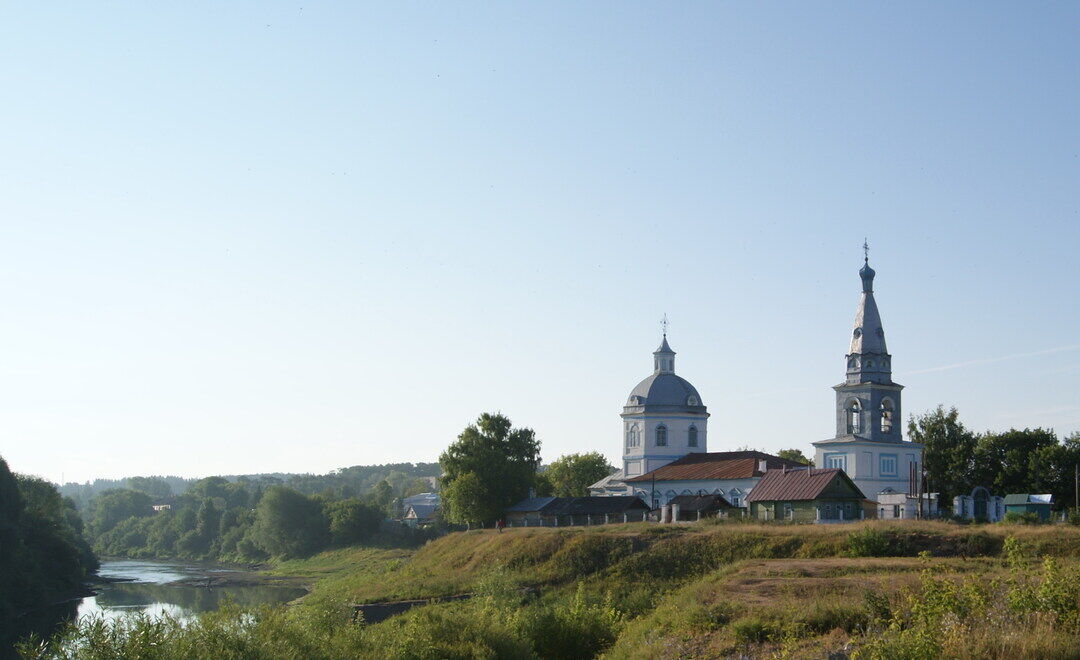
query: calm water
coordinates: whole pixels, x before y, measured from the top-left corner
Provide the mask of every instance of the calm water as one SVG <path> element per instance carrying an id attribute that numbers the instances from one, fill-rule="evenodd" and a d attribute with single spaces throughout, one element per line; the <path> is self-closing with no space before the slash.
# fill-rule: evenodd
<path id="1" fill-rule="evenodd" d="M 125 578 L 133 581 L 105 584 L 95 587 L 98 594 L 41 610 L 19 620 L 19 629 L 12 632 L 11 637 L 21 637 L 32 632 L 45 636 L 56 630 L 63 622 L 85 616 L 120 617 L 136 611 L 156 615 L 164 613 L 183 619 L 189 619 L 198 613 L 217 609 L 226 598 L 242 607 L 284 603 L 303 595 L 305 590 L 293 587 L 267 586 L 240 586 L 220 587 L 176 586 L 167 583 L 187 578 L 209 577 L 228 570 L 210 565 L 191 564 L 180 562 L 140 560 L 112 560 L 103 562 L 98 574 L 104 578 Z M 4 640 L 5 634 L 0 634 L 0 659 L 11 656 L 11 648 Z"/>

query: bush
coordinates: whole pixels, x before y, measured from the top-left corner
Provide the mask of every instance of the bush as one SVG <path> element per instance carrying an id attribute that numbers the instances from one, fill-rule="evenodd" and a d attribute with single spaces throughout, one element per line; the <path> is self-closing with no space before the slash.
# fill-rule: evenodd
<path id="1" fill-rule="evenodd" d="M 1009 524 L 1036 524 L 1040 522 L 1037 514 L 1033 512 L 1027 512 L 1021 513 L 1013 511 L 1006 513 L 1003 519 L 1003 522 Z"/>
<path id="2" fill-rule="evenodd" d="M 778 622 L 751 616 L 736 620 L 731 627 L 732 633 L 737 641 L 748 644 L 769 641 L 778 639 L 783 633 L 782 628 Z"/>
<path id="3" fill-rule="evenodd" d="M 846 554 L 851 557 L 882 557 L 888 554 L 890 545 L 888 537 L 882 531 L 869 527 L 850 533 L 847 539 L 846 546 Z"/>

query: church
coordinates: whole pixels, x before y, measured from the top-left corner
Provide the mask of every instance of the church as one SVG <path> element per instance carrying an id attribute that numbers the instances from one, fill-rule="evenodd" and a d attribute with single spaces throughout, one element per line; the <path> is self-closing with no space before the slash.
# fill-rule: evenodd
<path id="1" fill-rule="evenodd" d="M 804 470 L 806 466 L 758 451 L 708 452 L 707 407 L 694 385 L 675 373 L 675 354 L 664 331 L 660 346 L 653 352 L 653 372 L 633 388 L 622 411 L 622 464 L 616 472 L 590 486 L 591 495 L 636 495 L 656 509 L 681 496 L 721 495 L 733 507 L 746 508 L 749 494 L 768 471 Z M 834 438 L 813 442 L 815 467 L 841 470 L 865 497 L 876 500 L 879 494 L 912 494 L 918 492 L 918 480 L 922 459 L 922 445 L 904 441 L 899 426 L 902 386 L 891 380 L 891 356 L 885 348 L 884 330 L 873 294 L 874 273 L 866 257 L 859 273 L 862 284 L 849 350 L 845 356 L 846 374 L 844 382 L 835 386 L 837 432 Z"/>

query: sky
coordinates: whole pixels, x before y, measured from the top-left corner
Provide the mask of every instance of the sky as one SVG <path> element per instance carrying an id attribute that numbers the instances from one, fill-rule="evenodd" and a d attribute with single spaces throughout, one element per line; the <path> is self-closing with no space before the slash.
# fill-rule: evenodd
<path id="1" fill-rule="evenodd" d="M 570 452 L 601 451 L 615 462 L 621 453 L 621 409 L 632 386 L 650 374 L 664 313 L 678 373 L 695 384 L 709 410 L 709 450 L 802 448 L 834 434 L 833 386 L 842 380 L 866 239 L 905 418 L 944 403 L 975 431 L 1047 426 L 1063 436 L 1080 430 L 1080 269 L 1075 258 L 1080 239 L 1080 5 L 1073 3 L 639 3 L 334 3 L 332 2 L 10 3 L 0 7 L 0 451 L 15 471 L 66 481 L 153 474 L 192 476 L 280 471 L 321 472 L 357 464 L 432 461 L 479 413 L 499 411 L 537 432 L 545 462 Z"/>

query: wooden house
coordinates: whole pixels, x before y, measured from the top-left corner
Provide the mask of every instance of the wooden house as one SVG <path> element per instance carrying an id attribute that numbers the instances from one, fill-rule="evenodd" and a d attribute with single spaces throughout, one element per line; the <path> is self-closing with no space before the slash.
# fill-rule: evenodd
<path id="1" fill-rule="evenodd" d="M 864 509 L 865 496 L 842 469 L 803 468 L 793 469 L 768 470 L 747 498 L 750 509 L 750 515 L 762 520 L 780 520 L 811 523 L 829 523 L 848 522 L 861 519 L 865 516 Z"/>

